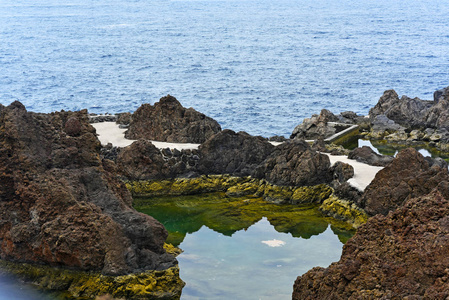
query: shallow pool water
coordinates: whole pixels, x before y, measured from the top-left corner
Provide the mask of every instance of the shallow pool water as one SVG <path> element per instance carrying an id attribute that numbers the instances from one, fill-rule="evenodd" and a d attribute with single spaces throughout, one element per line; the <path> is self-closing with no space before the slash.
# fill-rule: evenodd
<path id="1" fill-rule="evenodd" d="M 181 277 L 186 283 L 181 299 L 291 299 L 292 288 L 295 278 L 316 266 L 327 266 L 340 258 L 343 244 L 354 232 L 344 223 L 323 216 L 316 205 L 299 206 L 270 204 L 258 198 L 229 198 L 221 194 L 195 196 L 169 197 L 154 199 L 136 199 L 136 209 L 153 216 L 164 224 L 169 232 L 168 240 L 185 251 L 178 257 Z"/>

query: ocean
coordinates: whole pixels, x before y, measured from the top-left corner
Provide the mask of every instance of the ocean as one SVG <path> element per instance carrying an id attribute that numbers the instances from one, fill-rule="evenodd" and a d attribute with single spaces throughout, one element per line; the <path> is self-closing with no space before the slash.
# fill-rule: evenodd
<path id="1" fill-rule="evenodd" d="M 349 110 L 365 115 L 386 89 L 394 89 L 401 95 L 431 99 L 434 91 L 449 85 L 449 0 L 422 1 L 320 0 L 224 0 L 189 1 L 151 0 L 74 0 L 62 1 L 0 0 L 0 103 L 6 105 L 16 100 L 20 101 L 31 111 L 44 112 L 87 109 L 92 113 L 113 113 L 136 110 L 143 103 L 154 103 L 167 94 L 173 95 L 186 107 L 192 107 L 217 120 L 222 127 L 264 136 L 281 135 L 288 137 L 296 125 L 325 107 L 335 113 Z"/>

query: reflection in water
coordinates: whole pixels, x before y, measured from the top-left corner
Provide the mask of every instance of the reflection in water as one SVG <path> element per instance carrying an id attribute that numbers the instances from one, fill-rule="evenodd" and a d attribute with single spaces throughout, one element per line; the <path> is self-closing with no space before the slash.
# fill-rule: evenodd
<path id="1" fill-rule="evenodd" d="M 278 232 L 288 233 L 295 237 L 307 239 L 324 232 L 330 223 L 332 229 L 344 244 L 354 233 L 346 223 L 323 216 L 316 205 L 279 205 L 267 202 L 260 198 L 236 197 L 230 198 L 222 194 L 215 194 L 185 196 L 179 197 L 137 198 L 133 202 L 137 210 L 155 217 L 165 226 L 169 233 L 168 242 L 178 246 L 183 240 L 186 234 L 197 232 L 203 225 L 226 236 L 232 236 L 236 231 L 246 230 L 265 216 Z"/>
<path id="2" fill-rule="evenodd" d="M 316 266 L 327 266 L 340 258 L 342 243 L 352 236 L 353 232 L 349 230 L 346 224 L 323 216 L 315 205 L 299 206 L 270 204 L 258 198 L 228 198 L 221 194 L 169 197 L 153 199 L 135 199 L 135 205 L 137 209 L 153 216 L 164 224 L 169 232 L 169 240 L 185 251 L 178 258 L 182 278 L 186 283 L 181 299 L 291 299 L 292 288 L 295 278 Z"/>
<path id="3" fill-rule="evenodd" d="M 56 299 L 56 298 L 44 293 L 40 292 L 33 288 L 27 285 L 22 283 L 18 280 L 12 277 L 7 275 L 0 271 L 0 300 L 47 300 Z"/>

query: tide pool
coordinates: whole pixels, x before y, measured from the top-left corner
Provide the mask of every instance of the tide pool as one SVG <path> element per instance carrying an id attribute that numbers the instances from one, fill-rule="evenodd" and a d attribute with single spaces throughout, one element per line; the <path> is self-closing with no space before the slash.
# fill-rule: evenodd
<path id="1" fill-rule="evenodd" d="M 316 266 L 325 267 L 340 258 L 343 243 L 355 232 L 344 223 L 323 216 L 315 205 L 299 206 L 270 204 L 259 198 L 229 198 L 222 194 L 156 198 L 150 199 L 136 199 L 136 208 L 145 213 L 152 215 L 164 224 L 169 231 L 169 241 L 181 248 L 184 252 L 178 256 L 181 279 L 186 282 L 181 299 L 291 299 L 292 288 L 295 278 Z"/>

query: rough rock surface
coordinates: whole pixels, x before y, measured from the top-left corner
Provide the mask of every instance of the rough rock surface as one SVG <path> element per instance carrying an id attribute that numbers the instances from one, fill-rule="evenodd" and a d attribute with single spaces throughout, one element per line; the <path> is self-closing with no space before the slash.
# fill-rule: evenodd
<path id="1" fill-rule="evenodd" d="M 446 181 L 428 195 L 409 199 L 400 207 L 386 216 L 378 215 L 369 219 L 367 223 L 360 227 L 354 237 L 344 245 L 341 259 L 327 268 L 316 267 L 299 277 L 294 284 L 293 299 L 446 299 L 449 295 L 449 257 L 446 252 L 449 247 L 449 210 L 448 185 Z"/>
<path id="2" fill-rule="evenodd" d="M 418 128 L 422 129 L 429 128 L 449 128 L 449 87 L 435 92 L 433 101 L 422 100 L 418 98 L 410 98 L 406 96 L 402 96 L 400 99 L 394 90 L 387 90 L 379 100 L 377 104 L 370 110 L 369 115 L 372 120 L 377 116 L 384 115 L 389 119 L 407 128 L 413 129 Z"/>
<path id="3" fill-rule="evenodd" d="M 393 159 L 393 157 L 392 156 L 388 156 L 380 155 L 374 152 L 370 147 L 366 146 L 362 146 L 351 151 L 348 156 L 349 159 L 354 159 L 359 162 L 360 162 L 374 166 L 385 166 L 389 164 Z"/>
<path id="4" fill-rule="evenodd" d="M 20 102 L 14 102 L 9 106 L 0 108 L 0 258 L 7 260 L 70 267 L 74 269 L 100 271 L 104 274 L 114 275 L 153 269 L 165 269 L 174 265 L 176 261 L 173 256 L 166 254 L 163 246 L 167 233 L 161 224 L 151 217 L 133 210 L 131 195 L 123 183 L 119 181 L 114 173 L 114 164 L 108 160 L 101 160 L 99 155 L 100 143 L 95 135 L 95 129 L 89 125 L 87 111 L 40 114 L 28 112 Z"/>
<path id="5" fill-rule="evenodd" d="M 239 176 L 244 176 L 249 175 L 253 172 L 254 168 L 258 165 L 272 152 L 275 147 L 265 139 L 259 136 L 252 136 L 244 132 L 236 132 L 226 129 L 214 136 L 204 143 L 199 146 L 199 160 L 197 168 L 200 174 L 227 174 Z"/>
<path id="6" fill-rule="evenodd" d="M 307 142 L 300 140 L 290 140 L 276 147 L 274 151 L 268 156 L 266 160 L 257 167 L 251 176 L 258 178 L 262 178 L 273 184 L 281 186 L 310 186 L 324 183 L 328 183 L 332 181 L 332 173 L 330 169 L 330 161 L 327 155 L 321 154 L 311 149 Z"/>
<path id="7" fill-rule="evenodd" d="M 336 133 L 336 127 L 328 126 L 328 122 L 337 122 L 339 121 L 338 117 L 333 114 L 329 111 L 324 108 L 320 113 L 320 115 L 314 115 L 310 118 L 304 119 L 303 123 L 295 127 L 290 137 L 292 139 L 311 139 L 326 138 Z"/>
<path id="8" fill-rule="evenodd" d="M 197 150 L 184 150 L 180 151 L 175 149 L 173 151 L 168 148 L 160 150 L 153 145 L 149 140 L 138 140 L 127 147 L 123 148 L 117 156 L 117 172 L 129 180 L 153 180 L 174 178 L 190 172 L 194 172 L 197 163 L 199 159 L 197 154 Z"/>
<path id="9" fill-rule="evenodd" d="M 380 214 L 386 215 L 390 210 L 393 210 L 400 206 L 405 200 L 427 194 L 437 186 L 440 182 L 449 181 L 449 176 L 447 168 L 442 168 L 432 161 L 423 157 L 419 152 L 411 148 L 400 151 L 392 162 L 387 166 L 376 174 L 375 178 L 366 189 L 360 200 L 359 206 L 365 209 L 366 212 L 371 215 Z"/>
<path id="10" fill-rule="evenodd" d="M 129 139 L 145 139 L 168 142 L 191 143 L 202 143 L 221 130 L 220 125 L 214 120 L 197 111 L 192 108 L 185 109 L 177 99 L 172 96 L 168 95 L 153 105 L 148 104 L 144 104 L 134 112 L 128 129 L 124 136 Z"/>

